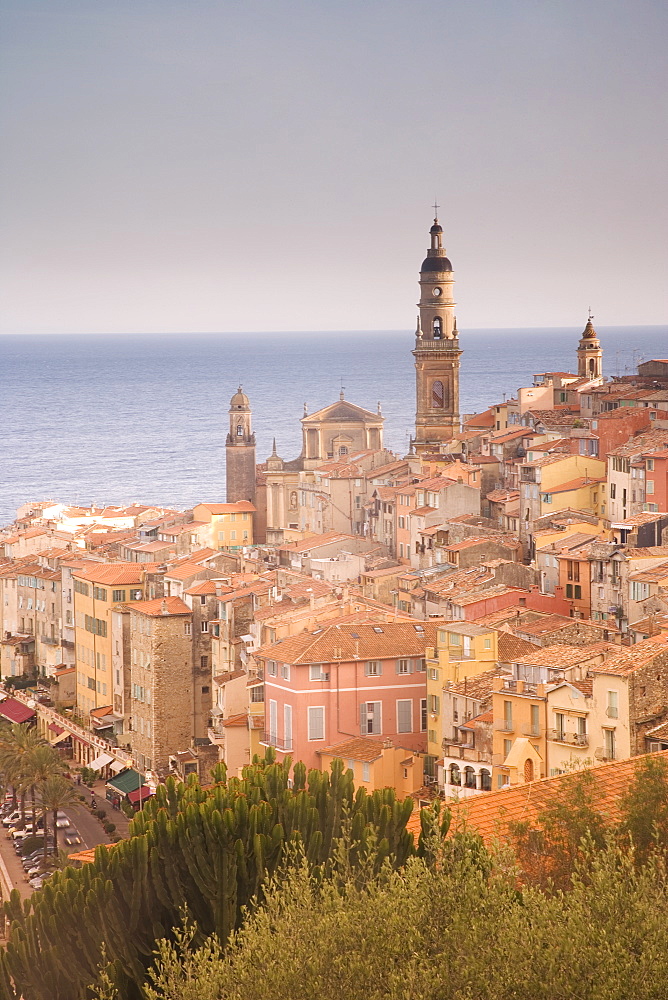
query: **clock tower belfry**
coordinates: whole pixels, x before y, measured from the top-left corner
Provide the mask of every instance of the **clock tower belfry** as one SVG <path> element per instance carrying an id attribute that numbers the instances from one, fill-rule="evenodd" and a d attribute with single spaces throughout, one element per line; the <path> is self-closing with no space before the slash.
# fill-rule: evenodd
<path id="1" fill-rule="evenodd" d="M 419 280 L 420 290 L 419 312 L 414 352 L 416 373 L 416 424 L 414 447 L 418 454 L 440 451 L 443 444 L 457 435 L 460 430 L 459 399 L 459 360 L 461 353 L 459 346 L 453 295 L 454 278 L 451 263 L 442 244 L 442 229 L 436 216 L 430 231 L 430 246 L 421 267 Z"/>

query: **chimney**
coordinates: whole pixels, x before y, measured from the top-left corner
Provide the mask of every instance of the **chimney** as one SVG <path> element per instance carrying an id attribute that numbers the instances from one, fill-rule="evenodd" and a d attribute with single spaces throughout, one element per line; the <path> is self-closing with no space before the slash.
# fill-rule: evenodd
<path id="1" fill-rule="evenodd" d="M 163 598 L 163 599 L 161 603 L 161 614 L 163 615 L 167 615 L 169 614 L 168 607 L 166 599 Z"/>

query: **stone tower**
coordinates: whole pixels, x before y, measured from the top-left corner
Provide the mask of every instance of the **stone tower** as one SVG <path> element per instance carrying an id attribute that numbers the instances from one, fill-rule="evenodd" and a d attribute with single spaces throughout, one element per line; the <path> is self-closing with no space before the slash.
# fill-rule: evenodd
<path id="1" fill-rule="evenodd" d="M 229 412 L 230 426 L 226 442 L 226 499 L 228 503 L 243 501 L 255 502 L 256 480 L 255 436 L 251 426 L 251 410 L 249 400 L 240 387 L 231 399 Z"/>
<path id="2" fill-rule="evenodd" d="M 430 246 L 420 271 L 420 301 L 414 354 L 416 373 L 416 427 L 414 445 L 417 454 L 441 450 L 441 445 L 454 437 L 460 431 L 459 400 L 459 359 L 461 354 L 454 310 L 452 266 L 442 245 L 442 229 L 436 217 L 430 231 Z"/>
<path id="3" fill-rule="evenodd" d="M 586 326 L 582 334 L 577 351 L 578 365 L 578 375 L 583 378 L 602 380 L 602 360 L 603 354 L 600 342 L 592 323 L 593 317 L 590 311 Z"/>

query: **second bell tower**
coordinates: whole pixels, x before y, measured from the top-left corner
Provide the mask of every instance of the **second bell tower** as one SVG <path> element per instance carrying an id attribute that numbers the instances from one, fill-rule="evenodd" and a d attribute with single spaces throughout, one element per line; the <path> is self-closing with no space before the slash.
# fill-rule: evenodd
<path id="1" fill-rule="evenodd" d="M 459 359 L 461 354 L 454 310 L 453 287 L 454 281 L 451 263 L 442 244 L 442 229 L 436 216 L 430 231 L 430 246 L 421 267 L 419 281 L 421 291 L 414 352 L 416 373 L 416 426 L 414 446 L 417 453 L 438 452 L 443 444 L 457 435 L 460 430 L 459 399 Z"/>

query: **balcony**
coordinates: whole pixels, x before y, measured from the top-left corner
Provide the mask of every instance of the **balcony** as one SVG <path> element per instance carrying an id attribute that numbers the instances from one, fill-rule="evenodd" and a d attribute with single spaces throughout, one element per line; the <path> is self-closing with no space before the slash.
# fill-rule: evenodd
<path id="1" fill-rule="evenodd" d="M 273 747 L 280 751 L 287 752 L 291 752 L 293 749 L 293 738 L 288 738 L 278 737 L 277 735 L 266 732 L 261 732 L 259 741 L 261 745 Z"/>
<path id="2" fill-rule="evenodd" d="M 614 706 L 608 706 L 606 710 L 606 715 L 608 718 L 617 719 L 619 715 L 618 707 Z"/>
<path id="3" fill-rule="evenodd" d="M 571 746 L 585 747 L 589 745 L 589 738 L 588 734 L 577 733 L 554 729 L 547 730 L 547 739 L 552 742 L 560 743 Z"/>
<path id="4" fill-rule="evenodd" d="M 594 751 L 594 755 L 595 759 L 608 762 L 619 759 L 616 749 L 608 747 L 596 748 Z"/>
<path id="5" fill-rule="evenodd" d="M 524 724 L 521 729 L 522 735 L 534 738 L 540 737 L 541 733 L 539 726 L 534 726 L 530 724 Z"/>
<path id="6" fill-rule="evenodd" d="M 494 721 L 494 729 L 499 732 L 511 733 L 514 732 L 514 727 L 512 718 L 502 718 Z"/>

